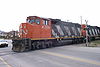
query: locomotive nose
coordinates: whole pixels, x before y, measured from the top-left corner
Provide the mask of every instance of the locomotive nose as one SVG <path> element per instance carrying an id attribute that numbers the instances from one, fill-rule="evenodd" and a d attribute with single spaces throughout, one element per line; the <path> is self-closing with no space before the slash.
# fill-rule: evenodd
<path id="1" fill-rule="evenodd" d="M 26 27 L 26 23 L 22 23 L 19 28 L 19 34 L 21 38 L 26 37 L 26 36 L 28 32 Z"/>

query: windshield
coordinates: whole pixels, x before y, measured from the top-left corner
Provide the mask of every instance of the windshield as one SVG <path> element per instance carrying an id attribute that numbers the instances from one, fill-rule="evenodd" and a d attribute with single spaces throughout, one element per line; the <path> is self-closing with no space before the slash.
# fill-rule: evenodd
<path id="1" fill-rule="evenodd" d="M 40 24 L 40 20 L 38 19 L 28 19 L 27 21 L 28 23 L 32 23 L 35 22 L 36 24 Z"/>

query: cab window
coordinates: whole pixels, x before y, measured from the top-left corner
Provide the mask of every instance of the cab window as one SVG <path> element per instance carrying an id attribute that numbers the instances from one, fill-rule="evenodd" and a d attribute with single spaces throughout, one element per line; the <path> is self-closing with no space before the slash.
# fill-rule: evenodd
<path id="1" fill-rule="evenodd" d="M 34 21 L 38 24 L 40 24 L 40 20 L 38 19 L 37 19 Z"/>
<path id="2" fill-rule="evenodd" d="M 32 20 L 28 19 L 27 21 L 28 23 L 32 23 L 36 21 L 33 19 Z"/>
<path id="3" fill-rule="evenodd" d="M 28 21 L 31 23 L 36 22 L 33 20 Z"/>
<path id="4" fill-rule="evenodd" d="M 44 20 L 43 24 L 46 25 L 48 25 L 48 20 Z"/>

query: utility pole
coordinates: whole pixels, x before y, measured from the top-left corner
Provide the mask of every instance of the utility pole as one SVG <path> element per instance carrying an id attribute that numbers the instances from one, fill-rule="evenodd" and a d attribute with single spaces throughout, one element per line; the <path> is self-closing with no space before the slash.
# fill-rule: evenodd
<path id="1" fill-rule="evenodd" d="M 82 24 L 82 16 L 80 16 L 81 22 L 81 26 Z"/>
<path id="2" fill-rule="evenodd" d="M 87 24 L 88 26 L 88 20 L 85 20 L 86 24 L 86 46 L 88 47 L 89 46 L 88 41 L 88 29 Z"/>
<path id="3" fill-rule="evenodd" d="M 82 33 L 82 16 L 80 16 L 81 21 L 81 25 L 80 34 L 80 37 L 82 35 L 81 31 Z"/>

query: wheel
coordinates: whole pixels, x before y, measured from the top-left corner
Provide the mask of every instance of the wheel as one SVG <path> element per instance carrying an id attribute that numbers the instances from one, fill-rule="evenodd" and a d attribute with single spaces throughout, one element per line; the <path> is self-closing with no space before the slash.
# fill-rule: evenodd
<path id="1" fill-rule="evenodd" d="M 25 50 L 25 48 L 24 44 L 21 43 L 20 45 L 13 45 L 12 50 L 16 52 L 24 52 Z"/>
<path id="2" fill-rule="evenodd" d="M 25 50 L 25 45 L 21 43 L 21 45 L 19 47 L 19 52 L 24 52 Z"/>

